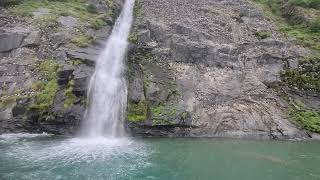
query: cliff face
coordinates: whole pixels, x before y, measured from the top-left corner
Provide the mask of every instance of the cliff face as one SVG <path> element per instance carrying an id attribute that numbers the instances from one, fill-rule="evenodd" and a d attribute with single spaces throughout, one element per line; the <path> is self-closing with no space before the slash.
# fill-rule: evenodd
<path id="1" fill-rule="evenodd" d="M 299 58 L 308 54 L 308 50 L 300 47 L 282 37 L 269 19 L 263 16 L 261 10 L 250 2 L 243 0 L 228 1 L 208 0 L 156 0 L 142 0 L 136 7 L 136 22 L 132 36 L 137 36 L 134 47 L 129 58 L 129 101 L 127 126 L 135 136 L 170 136 L 213 137 L 218 136 L 256 138 L 288 138 L 303 137 L 307 135 L 290 122 L 287 116 L 287 103 L 279 98 L 271 87 L 280 82 L 280 72 L 285 69 L 297 67 Z"/>
<path id="2" fill-rule="evenodd" d="M 298 67 L 298 59 L 309 54 L 309 50 L 295 44 L 282 36 L 269 18 L 263 16 L 261 9 L 249 1 L 243 0 L 222 1 L 216 0 L 136 0 L 135 13 L 135 22 L 129 40 L 131 44 L 128 50 L 128 106 L 125 124 L 127 130 L 134 136 L 195 137 L 228 137 L 286 139 L 291 138 L 304 138 L 308 135 L 301 129 L 294 125 L 288 116 L 288 103 L 277 95 L 276 88 L 281 81 L 280 75 L 283 70 Z M 94 69 L 95 61 L 109 34 L 122 6 L 122 1 L 98 0 L 79 0 L 51 1 L 47 4 L 30 0 L 17 1 L 9 0 L 9 7 L 0 7 L 0 81 L 1 85 L 0 98 L 0 133 L 19 132 L 47 132 L 57 134 L 76 134 L 86 108 L 87 83 Z M 319 97 L 314 97 L 311 104 L 318 108 Z M 17 5 L 12 7 L 12 2 Z"/>

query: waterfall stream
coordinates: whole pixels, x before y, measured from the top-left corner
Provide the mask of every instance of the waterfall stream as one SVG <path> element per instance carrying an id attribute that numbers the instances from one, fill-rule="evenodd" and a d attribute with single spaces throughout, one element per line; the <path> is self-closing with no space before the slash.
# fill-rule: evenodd
<path id="1" fill-rule="evenodd" d="M 126 53 L 126 49 L 128 44 L 127 40 L 130 30 L 133 18 L 133 12 L 134 0 L 126 0 L 121 13 L 116 22 L 104 49 L 96 62 L 95 71 L 90 81 L 89 85 L 88 94 L 89 106 L 86 111 L 82 128 L 82 134 L 87 137 L 97 137 L 101 136 L 110 137 L 117 137 L 126 135 L 123 126 L 124 114 L 127 102 L 127 90 L 126 81 L 124 75 L 125 66 L 124 59 Z"/>

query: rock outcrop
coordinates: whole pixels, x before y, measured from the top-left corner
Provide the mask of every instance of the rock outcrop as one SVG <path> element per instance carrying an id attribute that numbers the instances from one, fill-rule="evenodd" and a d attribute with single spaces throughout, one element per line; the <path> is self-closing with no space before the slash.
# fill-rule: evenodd
<path id="1" fill-rule="evenodd" d="M 270 139 L 306 138 L 307 134 L 291 122 L 286 114 L 288 106 L 274 91 L 273 87 L 281 81 L 280 74 L 282 70 L 297 67 L 299 58 L 308 54 L 308 50 L 296 45 L 282 36 L 270 20 L 266 18 L 258 7 L 246 0 L 235 0 L 229 1 L 211 0 L 137 0 L 135 10 L 136 19 L 129 39 L 131 43 L 128 49 L 128 72 L 128 99 L 127 118 L 125 122 L 126 129 L 134 136 L 161 137 L 232 137 Z M 0 133 L 19 132 L 44 132 L 67 135 L 76 133 L 86 108 L 87 85 L 94 70 L 95 61 L 109 34 L 122 6 L 122 0 L 107 1 L 103 0 L 88 0 L 85 5 L 91 16 L 97 19 L 87 19 L 83 14 L 76 18 L 76 12 L 57 13 L 54 21 L 45 18 L 56 12 L 48 7 L 40 7 L 29 14 L 33 17 L 17 17 L 5 8 L 0 8 Z M 36 18 L 43 18 L 40 22 L 34 23 Z"/>
<path id="2" fill-rule="evenodd" d="M 75 134 L 78 130 L 86 108 L 86 104 L 87 88 L 89 80 L 94 70 L 94 62 L 108 37 L 112 27 L 112 23 L 119 14 L 122 5 L 122 1 L 87 0 L 88 2 L 82 2 L 85 9 L 81 9 L 85 14 L 69 13 L 58 13 L 51 7 L 43 7 L 36 9 L 27 17 L 23 17 L 13 14 L 10 10 L 0 7 L 0 87 L 0 134 L 5 133 L 28 132 L 40 133 L 44 132 L 67 135 Z M 83 20 L 87 14 L 92 18 L 97 18 L 89 22 Z M 94 27 L 90 22 L 96 23 L 98 21 L 98 25 Z M 89 12 L 89 8 L 93 8 L 93 12 Z M 67 12 L 73 12 L 69 8 Z M 85 6 L 88 6 L 88 12 Z"/>
<path id="3" fill-rule="evenodd" d="M 279 34 L 273 24 L 263 16 L 259 8 L 245 0 L 226 1 L 210 0 L 157 0 L 143 0 L 141 10 L 144 15 L 136 20 L 134 32 L 137 36 L 137 40 L 129 58 L 129 97 L 127 129 L 136 136 L 203 137 L 229 137 L 282 139 L 293 138 L 303 138 L 307 135 L 289 120 L 286 114 L 286 102 L 281 100 L 276 94 L 271 87 L 280 81 L 280 72 L 284 69 L 297 66 L 298 58 L 307 54 L 307 50 L 288 41 Z M 260 32 L 265 32 L 265 37 L 260 36 Z"/>

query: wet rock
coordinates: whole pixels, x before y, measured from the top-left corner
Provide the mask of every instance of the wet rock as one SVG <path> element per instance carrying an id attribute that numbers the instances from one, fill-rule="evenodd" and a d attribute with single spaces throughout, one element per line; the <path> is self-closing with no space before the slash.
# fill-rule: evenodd
<path id="1" fill-rule="evenodd" d="M 12 50 L 18 48 L 21 44 L 23 40 L 24 36 L 23 34 L 15 33 L 3 33 L 1 34 L 0 35 L 0 52 L 4 52 Z"/>
<path id="2" fill-rule="evenodd" d="M 88 84 L 90 80 L 91 76 L 93 73 L 94 69 L 85 65 L 81 65 L 80 67 L 73 72 L 74 80 L 74 86 L 73 91 L 75 95 L 80 96 L 85 96 L 87 93 Z"/>
<path id="3" fill-rule="evenodd" d="M 130 87 L 129 93 L 130 91 L 129 100 L 135 103 L 139 103 L 140 101 L 144 99 L 144 93 L 143 80 L 139 78 L 135 78 L 132 83 Z"/>
<path id="4" fill-rule="evenodd" d="M 58 84 L 61 85 L 67 85 L 69 81 L 72 77 L 72 74 L 74 70 L 74 67 L 73 67 L 69 65 L 64 65 L 62 69 L 63 70 L 61 70 L 57 73 L 58 79 Z"/>
<path id="5" fill-rule="evenodd" d="M 13 117 L 24 116 L 27 111 L 28 104 L 30 100 L 31 99 L 26 98 L 28 99 L 21 99 L 17 100 L 17 102 L 13 109 L 12 110 L 12 115 Z"/>
<path id="6" fill-rule="evenodd" d="M 67 51 L 68 58 L 69 57 L 73 59 L 77 59 L 81 60 L 86 64 L 92 66 L 94 65 L 99 55 L 100 50 L 92 47 L 87 47 L 89 48 L 79 48 L 75 50 L 71 50 Z"/>

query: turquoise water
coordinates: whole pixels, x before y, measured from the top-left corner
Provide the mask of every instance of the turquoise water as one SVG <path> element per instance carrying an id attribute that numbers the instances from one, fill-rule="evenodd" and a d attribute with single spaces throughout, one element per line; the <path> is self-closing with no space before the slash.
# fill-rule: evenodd
<path id="1" fill-rule="evenodd" d="M 17 135 L 0 135 L 0 180 L 12 179 L 17 180 L 24 179 L 85 180 L 89 179 L 96 180 L 104 179 L 109 180 L 139 180 L 143 179 L 162 180 L 265 180 L 320 180 L 320 141 L 297 142 L 277 141 L 255 141 L 224 139 L 103 139 L 85 139 L 52 137 L 47 135 L 40 135 L 21 134 Z"/>

